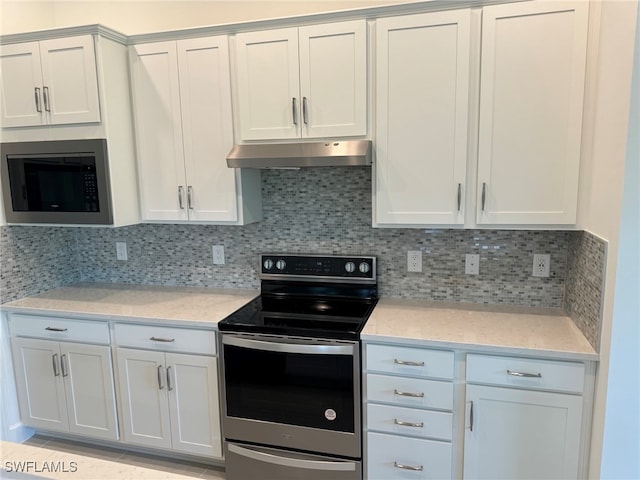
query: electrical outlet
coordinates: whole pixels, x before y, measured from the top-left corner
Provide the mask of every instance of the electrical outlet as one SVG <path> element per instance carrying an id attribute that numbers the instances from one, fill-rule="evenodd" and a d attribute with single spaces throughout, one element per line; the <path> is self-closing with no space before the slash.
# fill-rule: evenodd
<path id="1" fill-rule="evenodd" d="M 216 265 L 224 265 L 225 263 L 224 246 L 222 245 L 215 245 L 213 246 L 212 247 L 212 252 L 213 264 Z"/>
<path id="2" fill-rule="evenodd" d="M 122 261 L 127 261 L 128 259 L 127 247 L 126 242 L 116 242 L 116 252 L 117 260 Z"/>
<path id="3" fill-rule="evenodd" d="M 422 252 L 419 250 L 415 251 L 407 251 L 407 268 L 408 272 L 422 272 Z"/>
<path id="4" fill-rule="evenodd" d="M 480 258 L 479 254 L 465 254 L 465 274 L 478 275 L 479 273 L 479 258 Z"/>
<path id="5" fill-rule="evenodd" d="M 533 259 L 533 271 L 532 275 L 535 277 L 549 277 L 550 273 L 550 254 L 534 254 Z"/>

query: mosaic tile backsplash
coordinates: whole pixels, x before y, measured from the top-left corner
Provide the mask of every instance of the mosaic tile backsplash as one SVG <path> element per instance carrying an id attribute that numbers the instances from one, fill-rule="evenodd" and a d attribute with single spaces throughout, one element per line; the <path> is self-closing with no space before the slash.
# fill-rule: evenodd
<path id="1" fill-rule="evenodd" d="M 2 227 L 0 237 L 2 256 L 2 302 L 64 284 L 79 281 L 215 287 L 258 288 L 257 270 L 258 254 L 266 252 L 349 254 L 375 255 L 378 259 L 380 296 L 478 303 L 566 307 L 565 288 L 568 272 L 579 277 L 581 269 L 568 269 L 568 254 L 575 236 L 583 232 L 431 229 L 375 229 L 371 227 L 371 169 L 365 167 L 262 171 L 263 221 L 243 227 L 227 226 L 164 224 L 143 224 L 115 229 L 107 228 Z M 533 253 L 548 253 L 552 256 L 550 278 L 531 277 Z M 406 251 L 420 249 L 423 253 L 423 273 L 406 272 Z M 480 275 L 464 275 L 464 257 L 466 253 L 480 253 Z M 226 264 L 218 267 L 212 264 L 211 245 L 224 245 Z M 115 241 L 127 242 L 129 261 L 116 261 Z"/>

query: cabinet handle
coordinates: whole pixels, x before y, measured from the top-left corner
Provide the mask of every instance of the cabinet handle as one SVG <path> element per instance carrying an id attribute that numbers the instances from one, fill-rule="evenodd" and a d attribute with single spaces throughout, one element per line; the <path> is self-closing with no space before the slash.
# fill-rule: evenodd
<path id="1" fill-rule="evenodd" d="M 420 393 L 407 392 L 401 391 L 394 389 L 394 395 L 410 397 L 418 398 L 422 398 L 424 397 L 424 393 L 420 392 Z"/>
<path id="2" fill-rule="evenodd" d="M 412 427 L 419 428 L 423 428 L 425 423 L 421 422 L 411 422 L 403 421 L 396 419 L 394 419 L 394 423 L 395 425 Z"/>
<path id="3" fill-rule="evenodd" d="M 397 359 L 394 359 L 394 364 L 406 366 L 416 366 L 421 367 L 425 365 L 425 362 L 423 361 L 418 362 L 401 360 Z"/>
<path id="4" fill-rule="evenodd" d="M 178 186 L 178 199 L 179 207 L 180 209 L 184 209 L 184 191 L 183 186 Z"/>
<path id="5" fill-rule="evenodd" d="M 296 125 L 297 127 L 297 100 L 294 96 L 292 99 L 292 113 L 293 125 Z"/>
<path id="6" fill-rule="evenodd" d="M 487 183 L 483 182 L 482 190 L 481 203 L 481 210 L 484 211 L 485 211 L 486 196 L 486 184 Z"/>
<path id="7" fill-rule="evenodd" d="M 474 408 L 473 401 L 470 401 L 470 419 L 469 417 L 470 423 L 470 431 L 473 432 L 474 414 Z"/>
<path id="8" fill-rule="evenodd" d="M 40 103 L 40 88 L 38 87 L 34 87 L 35 104 L 37 112 L 42 113 L 42 111 Z"/>
<path id="9" fill-rule="evenodd" d="M 507 370 L 507 374 L 511 376 L 517 377 L 528 378 L 542 378 L 542 377 L 541 373 L 534 374 L 530 373 L 519 372 L 515 371 Z"/>
<path id="10" fill-rule="evenodd" d="M 157 370 L 157 376 L 158 386 L 159 390 L 160 390 L 164 389 L 164 385 L 162 383 L 162 365 L 158 365 Z"/>
<path id="11" fill-rule="evenodd" d="M 303 97 L 302 109 L 303 111 L 303 123 L 306 125 L 308 125 L 308 121 L 307 102 L 307 97 Z"/>
<path id="12" fill-rule="evenodd" d="M 166 372 L 167 386 L 168 391 L 172 391 L 173 389 L 171 382 L 171 377 L 170 372 L 172 368 L 173 367 L 169 366 L 166 368 Z"/>
<path id="13" fill-rule="evenodd" d="M 63 377 L 67 377 L 68 375 L 68 371 L 66 363 L 66 359 L 67 355 L 66 354 L 62 354 L 64 355 L 61 355 L 60 363 Z"/>
<path id="14" fill-rule="evenodd" d="M 54 376 L 59 376 L 60 374 L 58 367 L 57 360 L 58 354 L 53 354 L 52 357 L 52 364 L 53 368 Z"/>
<path id="15" fill-rule="evenodd" d="M 423 467 L 422 465 L 416 466 L 401 464 L 396 461 L 394 461 L 394 467 L 399 469 L 415 471 L 423 471 Z"/>
<path id="16" fill-rule="evenodd" d="M 460 212 L 461 210 L 461 198 L 462 194 L 461 189 L 461 183 L 458 184 L 457 193 L 457 211 Z"/>
<path id="17" fill-rule="evenodd" d="M 45 110 L 48 112 L 50 112 L 49 97 L 49 88 L 46 86 L 44 86 L 43 89 L 43 94 Z"/>
<path id="18" fill-rule="evenodd" d="M 187 205 L 189 209 L 193 209 L 193 187 L 189 185 L 187 188 Z"/>
<path id="19" fill-rule="evenodd" d="M 165 338 L 152 336 L 152 337 L 149 338 L 149 340 L 153 341 L 169 343 L 173 342 L 176 340 L 173 338 Z"/>
<path id="20" fill-rule="evenodd" d="M 64 332 L 68 330 L 67 328 L 50 327 L 46 327 L 45 330 L 49 331 L 58 332 Z"/>

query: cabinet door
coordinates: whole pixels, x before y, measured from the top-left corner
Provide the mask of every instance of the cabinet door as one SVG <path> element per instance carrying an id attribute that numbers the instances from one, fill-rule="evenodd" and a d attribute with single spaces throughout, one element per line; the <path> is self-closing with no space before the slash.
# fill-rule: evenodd
<path id="1" fill-rule="evenodd" d="M 0 69 L 1 109 L 0 124 L 5 127 L 27 126 L 40 125 L 46 120 L 43 114 L 44 108 L 42 98 L 42 78 L 39 47 L 38 42 L 31 42 L 0 46 Z"/>
<path id="2" fill-rule="evenodd" d="M 160 43 L 142 44 L 130 47 L 131 74 L 132 78 L 135 123 L 138 157 L 138 170 L 141 193 L 141 211 L 143 220 L 187 220 L 187 185 L 185 180 L 177 54 L 175 42 L 158 42 Z"/>
<path id="3" fill-rule="evenodd" d="M 478 224 L 575 224 L 576 212 L 586 51 L 588 4 L 581 2 L 549 2 L 541 1 L 487 7 L 483 8 L 478 181 Z"/>
<path id="4" fill-rule="evenodd" d="M 166 353 L 166 360 L 173 449 L 187 453 L 218 457 L 222 458 L 222 441 L 220 427 L 220 418 L 218 397 L 217 358 L 211 357 Z"/>
<path id="5" fill-rule="evenodd" d="M 467 385 L 467 405 L 474 410 L 468 417 L 465 439 L 464 462 L 464 477 L 478 479 L 506 478 L 511 479 L 577 479 L 581 430 L 582 396 L 495 387 Z"/>
<path id="6" fill-rule="evenodd" d="M 365 20 L 352 21 L 301 27 L 299 31 L 300 82 L 302 109 L 302 137 L 320 137 L 366 135 L 367 131 L 367 36 Z"/>
<path id="7" fill-rule="evenodd" d="M 374 224 L 431 225 L 452 225 L 464 223 L 464 204 L 466 167 L 470 44 L 470 10 L 461 10 L 381 19 L 377 21 L 376 102 L 376 152 Z"/>
<path id="8" fill-rule="evenodd" d="M 184 152 L 187 183 L 187 203 L 190 221 L 238 221 L 238 212 L 236 194 L 236 170 L 227 167 L 226 157 L 233 146 L 233 122 L 232 118 L 228 44 L 226 36 L 212 37 L 177 41 Z"/>
<path id="9" fill-rule="evenodd" d="M 12 338 L 13 358 L 21 419 L 24 424 L 31 427 L 55 431 L 68 432 L 68 420 L 65 399 L 65 393 L 60 360 L 59 343 L 54 341 L 22 338 Z"/>
<path id="10" fill-rule="evenodd" d="M 287 28 L 258 32 L 241 33 L 236 36 L 237 93 L 239 112 L 240 140 L 296 138 L 300 136 L 300 123 L 301 101 L 299 94 L 298 28 Z"/>
<path id="11" fill-rule="evenodd" d="M 97 76 L 95 50 L 92 35 L 81 36 L 52 39 L 40 42 L 42 72 L 43 80 L 43 94 L 44 108 L 51 124 L 60 124 L 100 122 L 100 111 Z"/>
<path id="12" fill-rule="evenodd" d="M 126 442 L 154 447 L 171 448 L 170 425 L 167 390 L 165 356 L 162 352 L 147 351 L 131 349 L 118 348 L 116 352 L 117 357 L 119 392 L 122 411 L 123 437 Z"/>
<path id="13" fill-rule="evenodd" d="M 69 428 L 70 432 L 98 438 L 117 440 L 118 436 L 115 403 L 115 396 L 111 363 L 110 347 L 70 343 L 60 343 L 62 377 L 65 381 L 66 401 L 67 410 L 69 417 Z"/>

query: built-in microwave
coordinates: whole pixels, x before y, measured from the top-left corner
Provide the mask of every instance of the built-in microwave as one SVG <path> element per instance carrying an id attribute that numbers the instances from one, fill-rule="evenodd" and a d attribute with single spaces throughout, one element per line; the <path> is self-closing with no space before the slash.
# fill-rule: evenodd
<path id="1" fill-rule="evenodd" d="M 0 146 L 0 158 L 2 163 L 0 171 L 6 223 L 84 224 L 109 225 L 113 223 L 110 193 L 107 144 L 106 139 L 84 139 L 76 140 L 3 143 Z"/>

